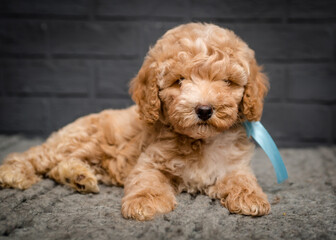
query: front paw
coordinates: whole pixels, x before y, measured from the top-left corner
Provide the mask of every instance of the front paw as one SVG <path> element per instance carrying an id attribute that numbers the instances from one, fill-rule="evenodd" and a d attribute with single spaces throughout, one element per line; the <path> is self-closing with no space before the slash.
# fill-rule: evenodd
<path id="1" fill-rule="evenodd" d="M 260 216 L 267 215 L 270 211 L 270 205 L 267 199 L 267 196 L 263 193 L 256 193 L 254 192 L 250 193 L 246 193 L 242 192 L 238 194 L 231 194 L 229 193 L 226 198 L 222 199 L 221 200 L 222 205 L 223 205 L 232 213 L 254 216 Z"/>
<path id="2" fill-rule="evenodd" d="M 156 214 L 163 213 L 167 213 L 173 210 L 175 206 L 176 202 L 175 200 L 175 196 L 161 193 L 156 193 L 151 190 L 145 190 L 140 193 L 130 196 L 124 196 L 122 204 L 122 214 L 124 218 L 130 218 L 135 219 L 140 221 L 151 220 Z"/>

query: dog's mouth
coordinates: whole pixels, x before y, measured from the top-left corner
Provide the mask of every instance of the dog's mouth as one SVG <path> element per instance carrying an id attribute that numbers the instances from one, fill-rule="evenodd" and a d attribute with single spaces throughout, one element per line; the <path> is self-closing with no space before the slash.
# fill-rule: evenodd
<path id="1" fill-rule="evenodd" d="M 213 121 L 213 120 L 208 119 L 210 120 L 204 121 L 200 121 L 188 126 L 182 126 L 176 125 L 174 126 L 174 130 L 179 133 L 182 134 L 186 135 L 192 138 L 199 139 L 205 139 L 216 135 L 223 131 L 224 129 L 215 125 Z"/>
<path id="2" fill-rule="evenodd" d="M 209 122 L 205 121 L 207 122 L 199 122 L 198 121 L 197 126 L 209 126 L 210 125 Z"/>

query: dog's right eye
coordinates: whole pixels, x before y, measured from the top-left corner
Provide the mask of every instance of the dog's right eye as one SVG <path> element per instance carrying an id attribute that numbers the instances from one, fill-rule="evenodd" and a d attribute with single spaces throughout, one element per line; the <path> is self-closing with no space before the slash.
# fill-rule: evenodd
<path id="1" fill-rule="evenodd" d="M 181 77 L 175 81 L 174 84 L 176 84 L 180 85 L 184 79 L 185 78 Z"/>

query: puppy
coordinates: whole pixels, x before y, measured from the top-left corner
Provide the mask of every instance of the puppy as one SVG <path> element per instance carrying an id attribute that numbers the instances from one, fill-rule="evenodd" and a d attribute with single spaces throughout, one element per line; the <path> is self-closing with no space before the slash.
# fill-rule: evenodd
<path id="1" fill-rule="evenodd" d="M 0 186 L 25 189 L 36 183 L 45 175 L 82 193 L 99 192 L 98 182 L 110 185 L 124 186 L 124 196 L 122 200 L 122 215 L 126 218 L 132 218 L 138 220 L 149 220 L 159 213 L 166 213 L 173 210 L 176 205 L 176 194 L 183 192 L 195 193 L 200 192 L 218 200 L 231 212 L 245 215 L 260 216 L 270 213 L 270 205 L 250 168 L 250 160 L 255 146 L 248 138 L 242 125 L 243 120 L 256 121 L 260 119 L 263 107 L 263 99 L 268 89 L 268 81 L 257 64 L 252 49 L 232 32 L 211 24 L 193 23 L 179 26 L 167 32 L 149 51 L 139 72 L 130 85 L 130 92 L 136 105 L 123 110 L 109 110 L 83 117 L 52 134 L 42 145 L 34 147 L 23 153 L 15 153 L 8 156 L 0 169 Z"/>

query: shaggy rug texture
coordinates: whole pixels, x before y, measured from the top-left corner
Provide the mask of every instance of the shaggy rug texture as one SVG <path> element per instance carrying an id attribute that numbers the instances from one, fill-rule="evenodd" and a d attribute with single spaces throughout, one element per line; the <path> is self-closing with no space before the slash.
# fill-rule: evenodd
<path id="1" fill-rule="evenodd" d="M 99 186 L 101 190 L 99 194 L 80 194 L 64 186 L 59 185 L 48 179 L 43 180 L 29 189 L 24 191 L 9 189 L 0 189 L 0 239 L 336 239 L 336 147 L 320 147 L 301 149 L 284 149 L 280 150 L 288 171 L 289 179 L 281 184 L 277 184 L 273 167 L 264 152 L 258 148 L 253 159 L 252 164 L 260 184 L 267 194 L 272 206 L 270 215 L 256 218 L 231 214 L 216 200 L 212 200 L 205 195 L 191 195 L 184 193 L 177 197 L 178 205 L 174 211 L 165 215 L 157 216 L 153 221 L 143 222 L 123 219 L 120 212 L 123 189 L 118 187 Z M 0 136 L 0 155 L 1 161 L 9 152 L 25 150 L 31 146 L 41 143 L 42 139 L 28 139 L 18 136 Z"/>

